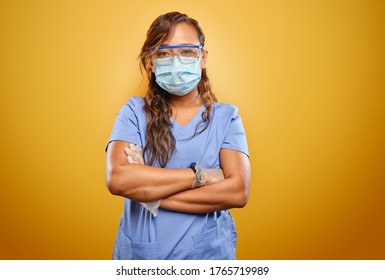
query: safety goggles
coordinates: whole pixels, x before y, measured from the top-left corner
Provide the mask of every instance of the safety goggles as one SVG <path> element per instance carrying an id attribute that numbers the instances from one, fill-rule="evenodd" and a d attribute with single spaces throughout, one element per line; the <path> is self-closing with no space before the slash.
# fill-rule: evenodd
<path id="1" fill-rule="evenodd" d="M 194 63 L 199 60 L 202 54 L 202 49 L 203 49 L 202 45 L 175 45 L 173 46 L 162 46 L 155 50 L 152 55 L 154 60 L 154 63 L 158 65 L 171 65 L 174 56 L 176 55 L 179 60 L 182 64 L 190 64 Z"/>

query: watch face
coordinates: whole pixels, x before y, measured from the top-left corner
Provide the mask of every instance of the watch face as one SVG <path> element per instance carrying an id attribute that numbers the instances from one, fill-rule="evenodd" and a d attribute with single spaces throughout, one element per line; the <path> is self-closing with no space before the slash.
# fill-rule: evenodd
<path id="1" fill-rule="evenodd" d="M 196 168 L 197 163 L 195 162 L 190 165 L 191 170 L 192 168 L 195 173 L 197 171 Z"/>

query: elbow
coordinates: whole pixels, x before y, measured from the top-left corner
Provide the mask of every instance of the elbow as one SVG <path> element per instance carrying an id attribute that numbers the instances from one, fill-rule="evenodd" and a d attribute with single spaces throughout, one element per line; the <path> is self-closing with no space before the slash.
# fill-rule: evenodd
<path id="1" fill-rule="evenodd" d="M 243 191 L 242 192 L 238 192 L 240 193 L 238 194 L 235 208 L 241 208 L 245 207 L 248 201 L 248 193 L 247 193 Z"/>
<path id="2" fill-rule="evenodd" d="M 119 185 L 117 178 L 112 174 L 107 174 L 106 179 L 106 184 L 107 188 L 112 195 L 121 195 L 122 191 Z"/>
<path id="3" fill-rule="evenodd" d="M 152 199 L 147 188 L 139 184 L 135 180 L 135 176 L 123 176 L 131 171 L 126 167 L 124 170 L 121 166 L 117 166 L 106 173 L 106 177 L 105 181 L 107 188 L 112 195 L 120 196 L 134 200 L 144 202 L 152 201 L 155 199 Z"/>
<path id="4" fill-rule="evenodd" d="M 119 167 L 118 166 L 116 167 L 111 169 L 106 172 L 106 177 L 105 181 L 107 188 L 112 195 L 115 195 L 122 196 L 124 192 L 123 186 L 121 178 L 121 171 Z"/>
<path id="5" fill-rule="evenodd" d="M 115 195 L 120 196 L 122 194 L 121 190 L 117 187 L 111 184 L 107 184 L 107 187 L 109 191 L 112 195 Z"/>
<path id="6" fill-rule="evenodd" d="M 234 196 L 234 208 L 241 208 L 245 207 L 248 201 L 249 195 L 249 183 L 242 180 L 240 180 L 237 185 L 236 192 Z"/>

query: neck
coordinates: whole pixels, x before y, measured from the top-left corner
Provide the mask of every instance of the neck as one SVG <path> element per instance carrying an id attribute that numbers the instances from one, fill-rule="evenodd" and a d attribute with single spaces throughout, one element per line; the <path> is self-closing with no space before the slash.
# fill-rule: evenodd
<path id="1" fill-rule="evenodd" d="M 183 108 L 187 107 L 198 106 L 202 105 L 203 102 L 200 96 L 199 96 L 197 88 L 194 89 L 194 90 L 187 94 L 183 96 L 171 95 L 170 102 L 173 107 L 178 108 Z"/>

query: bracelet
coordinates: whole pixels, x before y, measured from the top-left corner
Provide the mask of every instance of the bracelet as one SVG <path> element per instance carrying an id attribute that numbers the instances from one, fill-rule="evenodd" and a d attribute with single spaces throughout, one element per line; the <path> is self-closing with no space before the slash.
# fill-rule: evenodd
<path id="1" fill-rule="evenodd" d="M 194 172 L 195 174 L 195 178 L 191 188 L 199 187 L 205 185 L 204 180 L 203 182 L 202 170 L 200 166 L 197 162 L 193 162 L 190 166 L 190 167 Z"/>

